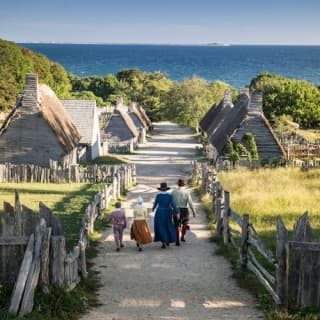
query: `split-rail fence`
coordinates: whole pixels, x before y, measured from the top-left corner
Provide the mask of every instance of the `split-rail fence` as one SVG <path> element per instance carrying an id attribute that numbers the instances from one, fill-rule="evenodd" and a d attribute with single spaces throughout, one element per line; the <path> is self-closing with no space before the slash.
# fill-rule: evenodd
<path id="1" fill-rule="evenodd" d="M 280 216 L 277 217 L 276 230 L 276 252 L 274 253 L 266 247 L 251 221 L 249 214 L 238 215 L 230 206 L 230 193 L 223 188 L 217 177 L 216 171 L 206 163 L 193 163 L 193 177 L 205 193 L 210 194 L 212 201 L 212 210 L 215 215 L 217 237 L 222 239 L 225 246 L 232 246 L 238 251 L 241 271 L 251 270 L 273 299 L 278 310 L 288 310 L 288 308 L 305 307 L 311 307 L 320 308 L 320 288 L 319 284 L 320 274 L 320 243 L 312 240 L 312 232 L 307 213 L 303 214 L 298 220 L 294 227 L 292 241 L 288 237 L 288 232 Z"/>

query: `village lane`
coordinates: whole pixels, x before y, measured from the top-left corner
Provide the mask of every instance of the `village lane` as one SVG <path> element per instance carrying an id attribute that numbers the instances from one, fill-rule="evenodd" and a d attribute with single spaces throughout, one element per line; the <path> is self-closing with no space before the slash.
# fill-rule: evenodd
<path id="1" fill-rule="evenodd" d="M 143 252 L 138 252 L 136 245 L 130 238 L 130 227 L 132 219 L 132 209 L 138 196 L 142 196 L 149 211 L 149 225 L 153 229 L 153 214 L 151 210 L 153 200 L 160 182 L 166 181 L 170 187 L 174 187 L 179 177 L 189 178 L 191 174 L 191 163 L 195 158 L 195 149 L 197 142 L 190 130 L 168 122 L 155 123 L 155 127 L 152 137 L 133 154 L 127 157 L 137 166 L 137 185 L 128 193 L 127 200 L 123 203 L 128 219 L 128 227 L 125 232 L 124 241 L 125 246 L 120 252 L 116 252 L 111 227 L 105 231 L 99 244 L 99 254 L 94 260 L 94 269 L 99 272 L 102 286 L 99 290 L 99 304 L 80 319 L 93 320 L 155 320 L 164 319 L 168 320 L 243 319 L 264 319 L 263 314 L 255 306 L 255 302 L 252 296 L 237 286 L 235 280 L 231 276 L 230 264 L 222 257 L 215 254 L 215 245 L 210 240 L 210 232 L 207 227 L 207 220 L 205 214 L 201 209 L 198 199 L 193 195 L 197 216 L 190 220 L 191 230 L 187 232 L 186 242 L 179 247 L 172 245 L 164 250 L 160 248 L 161 243 L 154 243 L 144 246 Z"/>

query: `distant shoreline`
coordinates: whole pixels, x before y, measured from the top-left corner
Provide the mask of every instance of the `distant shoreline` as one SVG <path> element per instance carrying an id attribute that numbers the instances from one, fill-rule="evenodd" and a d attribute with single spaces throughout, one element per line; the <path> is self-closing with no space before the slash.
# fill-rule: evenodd
<path id="1" fill-rule="evenodd" d="M 230 44 L 212 44 L 208 43 L 202 44 L 181 44 L 159 43 L 153 43 L 155 44 L 149 43 L 89 43 L 63 42 L 14 42 L 18 45 L 28 44 L 35 45 L 99 45 L 122 46 L 181 46 L 210 47 L 214 47 L 245 46 L 262 46 L 295 47 L 299 46 L 304 47 L 316 47 L 320 46 L 320 44 L 238 44 L 234 43 Z"/>

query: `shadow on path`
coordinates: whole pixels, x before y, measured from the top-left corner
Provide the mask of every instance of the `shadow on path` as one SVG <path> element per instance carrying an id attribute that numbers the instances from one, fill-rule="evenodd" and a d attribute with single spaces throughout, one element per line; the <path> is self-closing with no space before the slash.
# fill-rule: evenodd
<path id="1" fill-rule="evenodd" d="M 161 250 L 159 242 L 144 246 L 143 252 L 138 252 L 135 243 L 130 239 L 129 230 L 132 219 L 132 209 L 138 196 L 142 195 L 146 205 L 149 209 L 149 224 L 153 230 L 153 214 L 150 209 L 160 181 L 167 181 L 172 188 L 180 176 L 189 177 L 191 173 L 191 161 L 194 160 L 196 141 L 192 137 L 193 133 L 189 130 L 171 123 L 156 123 L 153 138 L 146 144 L 140 147 L 137 153 L 128 157 L 136 164 L 138 185 L 131 190 L 124 205 L 129 223 L 125 233 L 124 242 L 125 246 L 120 252 L 116 252 L 112 234 L 110 229 L 105 232 L 99 246 L 99 254 L 95 261 L 95 269 L 99 271 L 101 275 L 102 287 L 99 291 L 99 298 L 101 305 L 82 318 L 88 320 L 108 319 L 119 320 L 139 320 L 143 319 L 154 320 L 180 320 L 233 319 L 237 320 L 252 319 L 263 319 L 262 315 L 255 307 L 255 302 L 249 294 L 236 286 L 235 282 L 232 278 L 229 263 L 222 257 L 214 254 L 215 248 L 213 243 L 209 240 L 211 235 L 207 227 L 207 219 L 194 195 L 193 198 L 198 217 L 191 219 L 191 230 L 187 233 L 186 242 L 179 247 L 173 246 Z"/>

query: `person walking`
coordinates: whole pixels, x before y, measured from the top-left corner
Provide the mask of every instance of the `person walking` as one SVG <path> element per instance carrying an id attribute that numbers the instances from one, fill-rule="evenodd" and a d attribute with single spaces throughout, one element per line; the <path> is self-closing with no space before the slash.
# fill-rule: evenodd
<path id="1" fill-rule="evenodd" d="M 179 234 L 180 232 L 179 227 L 181 224 L 181 241 L 184 242 L 186 241 L 185 238 L 186 233 L 189 228 L 189 207 L 193 213 L 193 217 L 196 217 L 195 212 L 191 196 L 189 192 L 185 187 L 186 183 L 184 179 L 179 179 L 178 182 L 178 187 L 173 190 L 172 194 L 173 200 L 178 208 L 180 217 L 178 223 L 176 223 L 176 234 L 177 240 L 176 245 L 180 245 L 179 240 Z"/>
<path id="2" fill-rule="evenodd" d="M 124 247 L 123 242 L 123 230 L 126 228 L 127 224 L 125 212 L 121 207 L 121 202 L 116 202 L 115 205 L 115 209 L 110 215 L 107 222 L 108 223 L 112 222 L 113 226 L 114 239 L 116 246 L 116 251 L 120 251 L 120 248 Z"/>
<path id="3" fill-rule="evenodd" d="M 171 243 L 176 242 L 176 237 L 175 228 L 173 222 L 173 215 L 177 215 L 178 211 L 171 194 L 167 192 L 170 188 L 168 187 L 166 182 L 162 182 L 157 190 L 161 191 L 156 195 L 153 206 L 152 211 L 156 210 L 154 220 L 154 241 L 157 242 L 161 240 L 162 244 L 161 248 L 165 249 Z"/>
<path id="4" fill-rule="evenodd" d="M 152 242 L 152 238 L 149 226 L 147 222 L 147 210 L 144 205 L 143 202 L 143 198 L 139 196 L 133 212 L 133 221 L 130 232 L 131 238 L 135 240 L 139 251 L 142 251 L 142 246 L 143 244 L 147 244 Z"/>

